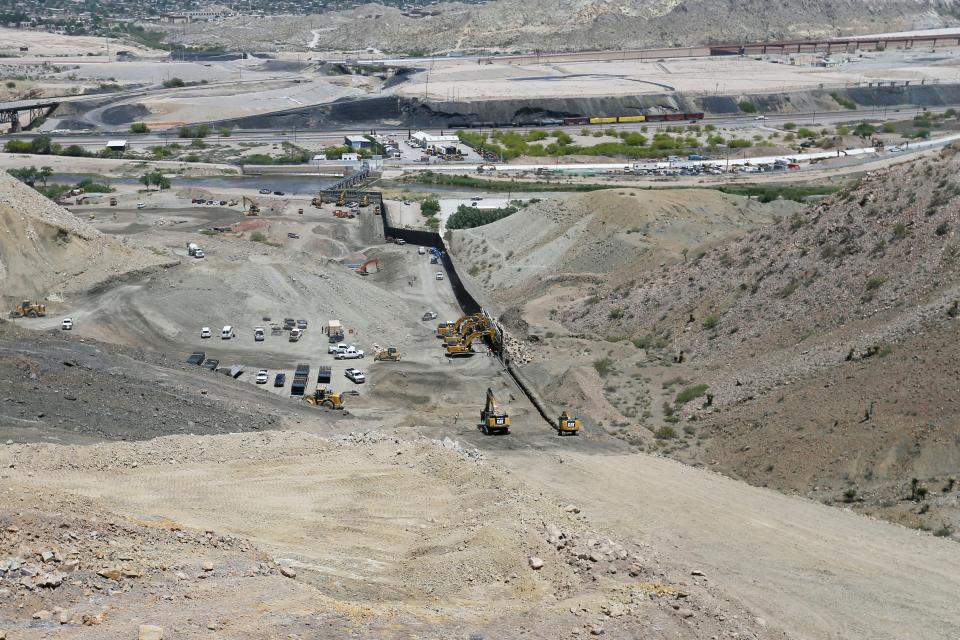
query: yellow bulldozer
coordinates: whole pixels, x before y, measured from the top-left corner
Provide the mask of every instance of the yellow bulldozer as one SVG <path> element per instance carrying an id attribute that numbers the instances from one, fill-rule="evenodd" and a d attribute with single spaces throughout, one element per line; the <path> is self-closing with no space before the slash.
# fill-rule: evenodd
<path id="1" fill-rule="evenodd" d="M 329 387 L 318 387 L 312 395 L 305 396 L 306 402 L 314 406 L 320 406 L 329 409 L 340 410 L 344 408 L 343 393 L 334 393 Z"/>
<path id="2" fill-rule="evenodd" d="M 10 313 L 10 318 L 16 318 L 27 317 L 31 318 L 46 317 L 46 306 L 39 303 L 27 301 L 21 301 Z"/>
<path id="3" fill-rule="evenodd" d="M 564 409 L 557 420 L 556 427 L 559 436 L 570 435 L 579 435 L 579 431 L 581 427 L 581 423 L 580 419 L 572 416 Z"/>
<path id="4" fill-rule="evenodd" d="M 260 208 L 257 202 L 251 198 L 243 195 L 242 199 L 244 210 L 244 214 L 248 216 L 258 216 L 260 213 Z"/>
<path id="5" fill-rule="evenodd" d="M 374 358 L 375 361 L 390 361 L 399 362 L 401 359 L 401 354 L 398 348 L 394 347 L 388 347 L 384 349 L 377 349 Z"/>
<path id="6" fill-rule="evenodd" d="M 481 419 L 480 430 L 486 435 L 497 433 L 509 434 L 510 430 L 511 421 L 507 412 L 498 406 L 494 395 L 492 389 L 488 388 L 486 395 L 486 403 L 484 408 L 481 412 Z"/>

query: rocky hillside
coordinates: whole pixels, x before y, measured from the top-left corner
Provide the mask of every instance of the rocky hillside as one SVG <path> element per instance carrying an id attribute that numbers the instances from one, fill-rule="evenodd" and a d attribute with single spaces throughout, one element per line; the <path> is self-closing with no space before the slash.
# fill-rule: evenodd
<path id="1" fill-rule="evenodd" d="M 481 4 L 446 3 L 429 7 L 438 14 L 426 16 L 375 4 L 364 4 L 352 10 L 312 16 L 241 17 L 225 21 L 222 28 L 212 31 L 200 24 L 170 27 L 169 38 L 189 44 L 214 44 L 274 48 L 274 41 L 292 49 L 310 45 L 319 50 L 335 50 L 372 48 L 390 52 L 434 52 L 481 49 L 506 51 L 571 50 L 649 46 L 684 46 L 700 43 L 871 33 L 955 25 L 957 4 L 954 0 L 880 0 L 875 2 L 814 0 L 801 3 L 767 3 L 754 0 L 732 3 L 715 0 L 536 0 L 521 3 L 498 0 Z"/>
<path id="2" fill-rule="evenodd" d="M 68 292 L 84 291 L 104 281 L 130 272 L 159 267 L 170 263 L 170 258 L 159 256 L 126 240 L 120 241 L 108 237 L 5 172 L 0 171 L 0 290 L 4 305 L 26 298 L 43 298 Z"/>
<path id="3" fill-rule="evenodd" d="M 453 232 L 450 247 L 471 278 L 490 291 L 492 300 L 505 308 L 526 302 L 559 282 L 618 282 L 633 278 L 630 274 L 655 268 L 664 261 L 672 262 L 695 249 L 770 222 L 774 217 L 787 215 L 801 207 L 791 201 L 766 204 L 713 190 L 687 189 L 648 190 L 625 188 L 575 194 L 532 203 L 517 214 L 475 229 Z M 506 263 L 509 269 L 499 268 Z"/>
<path id="4" fill-rule="evenodd" d="M 631 430 L 662 435 L 655 445 L 691 462 L 708 464 L 755 483 L 808 493 L 823 500 L 847 502 L 903 522 L 949 533 L 960 526 L 953 476 L 960 460 L 960 437 L 955 416 L 960 395 L 950 381 L 955 378 L 955 322 L 960 313 L 960 182 L 956 178 L 960 157 L 954 147 L 934 157 L 874 173 L 829 199 L 734 240 L 720 243 L 677 264 L 639 275 L 628 285 L 597 285 L 557 313 L 563 325 L 575 335 L 599 331 L 610 340 L 630 338 L 647 352 L 634 379 L 646 380 L 647 410 Z M 914 503 L 918 485 L 937 498 L 933 503 Z M 616 389 L 621 373 L 606 372 L 605 390 Z M 659 429 L 681 421 L 685 428 Z"/>

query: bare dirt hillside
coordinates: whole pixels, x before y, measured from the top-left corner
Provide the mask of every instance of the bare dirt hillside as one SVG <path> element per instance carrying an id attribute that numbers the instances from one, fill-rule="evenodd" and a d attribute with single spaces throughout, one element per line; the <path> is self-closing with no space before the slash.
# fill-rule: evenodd
<path id="1" fill-rule="evenodd" d="M 650 190 L 630 189 L 611 189 L 536 202 L 519 213 L 483 227 L 452 232 L 451 250 L 476 282 L 491 290 L 496 302 L 507 307 L 530 298 L 531 289 L 543 291 L 553 283 L 582 277 L 584 282 L 632 279 L 634 273 L 655 268 L 661 263 L 678 259 L 690 250 L 771 221 L 775 215 L 783 215 L 799 208 L 796 203 L 784 202 L 765 204 L 713 190 L 687 189 Z"/>
<path id="2" fill-rule="evenodd" d="M 367 3 L 352 10 L 309 16 L 240 17 L 224 21 L 214 32 L 200 24 L 171 26 L 167 36 L 175 41 L 191 44 L 215 44 L 274 48 L 278 42 L 293 50 L 309 45 L 319 50 L 378 49 L 393 52 L 426 52 L 481 49 L 510 51 L 569 50 L 649 46 L 687 46 L 692 44 L 867 33 L 956 25 L 956 2 L 888 0 L 866 4 L 852 0 L 773 4 L 755 1 L 730 3 L 713 0 L 542 0 L 520 3 L 499 0 L 481 4 L 446 3 L 430 6 L 431 16 L 418 15 L 396 8 Z"/>
<path id="3" fill-rule="evenodd" d="M 106 236 L 24 184 L 0 170 L 0 289 L 5 304 L 28 298 L 44 298 L 51 295 L 85 291 L 107 280 L 116 279 L 132 272 L 139 272 L 176 263 L 168 257 L 160 256 L 128 241 L 122 241 Z"/>
<path id="4" fill-rule="evenodd" d="M 638 347 L 619 341 L 605 350 L 610 366 L 593 363 L 606 396 L 623 401 L 624 385 L 638 384 L 646 401 L 622 427 L 648 445 L 652 430 L 662 434 L 657 445 L 686 460 L 709 464 L 755 483 L 804 492 L 828 501 L 845 502 L 948 535 L 959 526 L 955 478 L 960 452 L 956 419 L 957 390 L 949 382 L 955 375 L 953 340 L 960 296 L 960 246 L 957 239 L 960 156 L 950 148 L 938 157 L 870 174 L 853 187 L 764 228 L 690 256 L 687 261 L 643 274 L 630 287 L 601 286 L 555 313 L 563 326 L 574 333 L 633 339 Z M 624 347 L 642 357 L 626 361 Z"/>

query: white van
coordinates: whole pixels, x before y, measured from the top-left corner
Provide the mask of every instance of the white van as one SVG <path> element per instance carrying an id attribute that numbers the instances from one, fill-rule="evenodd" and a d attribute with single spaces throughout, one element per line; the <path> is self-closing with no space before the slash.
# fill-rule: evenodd
<path id="1" fill-rule="evenodd" d="M 231 339 L 235 336 L 234 331 L 232 326 L 227 325 L 222 328 L 221 334 L 221 339 Z"/>
<path id="2" fill-rule="evenodd" d="M 422 246 L 418 248 L 418 254 L 421 255 L 425 255 L 426 253 L 426 249 Z"/>

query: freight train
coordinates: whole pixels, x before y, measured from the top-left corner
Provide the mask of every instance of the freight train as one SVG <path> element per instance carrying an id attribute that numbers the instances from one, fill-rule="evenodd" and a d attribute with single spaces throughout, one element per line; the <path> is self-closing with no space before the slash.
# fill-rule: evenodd
<path id="1" fill-rule="evenodd" d="M 518 127 L 565 126 L 577 125 L 658 122 L 695 121 L 704 119 L 704 112 L 695 113 L 680 113 L 652 114 L 621 116 L 590 116 L 559 118 L 544 118 L 540 119 L 508 122 L 484 122 L 450 123 L 447 125 L 452 128 L 473 128 Z"/>

